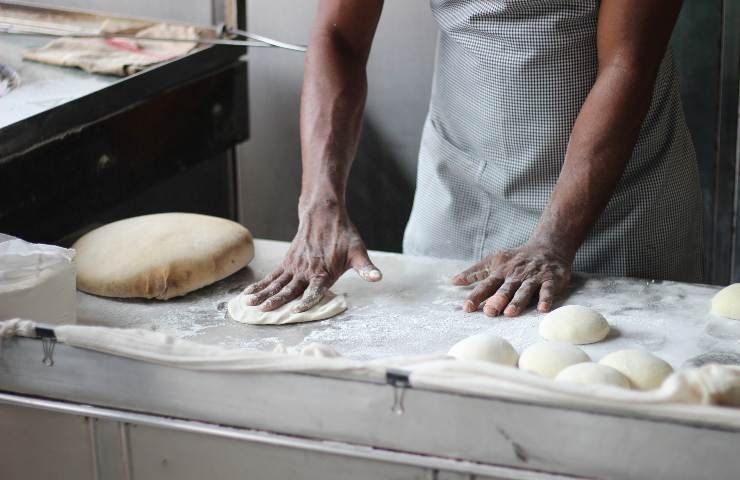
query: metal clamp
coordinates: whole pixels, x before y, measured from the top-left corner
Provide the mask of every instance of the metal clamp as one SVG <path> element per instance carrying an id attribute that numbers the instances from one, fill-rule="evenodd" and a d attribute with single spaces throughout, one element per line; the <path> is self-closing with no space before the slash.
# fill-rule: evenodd
<path id="1" fill-rule="evenodd" d="M 36 335 L 41 338 L 43 351 L 43 356 L 42 363 L 47 366 L 53 366 L 54 364 L 53 356 L 54 348 L 57 342 L 54 330 L 49 328 L 39 327 L 35 327 Z"/>
<path id="2" fill-rule="evenodd" d="M 398 415 L 402 415 L 404 412 L 404 407 L 403 402 L 406 389 L 411 387 L 409 376 L 409 372 L 403 370 L 393 369 L 388 369 L 386 372 L 386 382 L 393 387 L 393 403 L 391 407 L 392 412 Z"/>

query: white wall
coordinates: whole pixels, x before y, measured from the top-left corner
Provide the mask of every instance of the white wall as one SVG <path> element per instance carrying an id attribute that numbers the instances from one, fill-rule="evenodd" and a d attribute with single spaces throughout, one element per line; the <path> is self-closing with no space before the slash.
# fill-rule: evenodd
<path id="1" fill-rule="evenodd" d="M 436 27 L 430 12 L 428 0 L 387 0 L 385 5 L 368 66 L 369 88 L 364 131 L 350 183 L 349 203 L 353 218 L 370 245 L 375 248 L 398 249 L 415 182 L 416 160 L 422 124 L 427 110 L 436 38 Z M 300 180 L 300 163 L 298 122 L 299 94 L 302 80 L 303 54 L 282 50 L 253 48 L 249 53 L 250 140 L 239 148 L 240 167 L 241 221 L 260 237 L 290 240 L 297 227 L 297 204 Z M 33 3 L 85 9 L 103 12 L 206 24 L 212 23 L 212 2 L 208 0 L 40 0 Z M 248 27 L 250 31 L 298 43 L 306 43 L 318 0 L 239 0 L 247 2 Z"/>
<path id="2" fill-rule="evenodd" d="M 431 83 L 436 35 L 436 29 L 427 0 L 388 0 L 385 5 L 368 66 L 369 87 L 364 134 L 353 172 L 353 218 L 370 242 L 379 248 L 398 246 L 405 218 L 399 218 L 397 209 L 410 209 L 410 193 L 415 180 L 416 159 L 422 123 L 426 114 Z M 287 240 L 293 237 L 297 224 L 296 208 L 300 181 L 299 129 L 298 124 L 299 96 L 302 79 L 303 55 L 292 52 L 252 48 L 249 54 L 250 140 L 240 148 L 241 186 L 241 219 L 257 236 Z M 316 7 L 316 0 L 297 2 L 293 0 L 248 0 L 248 26 L 251 31 L 298 43 L 306 43 Z"/>

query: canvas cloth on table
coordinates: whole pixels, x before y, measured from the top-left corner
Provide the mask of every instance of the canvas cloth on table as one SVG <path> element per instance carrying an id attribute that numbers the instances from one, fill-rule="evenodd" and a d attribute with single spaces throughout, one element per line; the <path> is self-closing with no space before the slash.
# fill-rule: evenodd
<path id="1" fill-rule="evenodd" d="M 14 237 L 0 233 L 0 321 L 19 317 L 32 318 L 39 322 L 54 324 L 76 324 L 77 300 L 75 273 L 75 251 L 52 245 L 30 243 Z"/>
<path id="2" fill-rule="evenodd" d="M 322 375 L 345 376 L 367 381 L 384 381 L 388 369 L 402 369 L 408 371 L 412 387 L 440 391 L 539 403 L 559 407 L 599 410 L 612 413 L 627 413 L 656 417 L 709 422 L 740 428 L 740 409 L 719 407 L 740 407 L 740 367 L 711 365 L 676 372 L 664 382 L 661 388 L 651 391 L 626 390 L 610 386 L 572 384 L 546 379 L 529 372 L 487 362 L 454 360 L 444 355 L 396 357 L 362 361 L 344 358 L 327 346 L 312 344 L 300 349 L 280 349 L 274 352 L 229 349 L 213 345 L 204 345 L 149 330 L 70 325 L 62 325 L 54 329 L 58 341 L 70 346 L 170 367 L 204 371 L 299 373 L 313 373 Z M 15 319 L 0 323 L 0 338 L 16 336 L 34 336 L 33 321 Z"/>
<path id="3" fill-rule="evenodd" d="M 141 71 L 149 66 L 183 56 L 197 46 L 197 41 L 189 42 L 174 42 L 143 40 L 127 38 L 85 38 L 61 37 L 40 48 L 27 51 L 23 54 L 25 59 L 54 65 L 76 67 L 92 73 L 125 76 Z M 107 21 L 101 27 L 101 32 L 134 35 L 138 37 L 191 39 L 198 40 L 198 34 L 195 28 L 187 25 L 157 24 L 143 26 L 139 23 L 127 23 Z"/>

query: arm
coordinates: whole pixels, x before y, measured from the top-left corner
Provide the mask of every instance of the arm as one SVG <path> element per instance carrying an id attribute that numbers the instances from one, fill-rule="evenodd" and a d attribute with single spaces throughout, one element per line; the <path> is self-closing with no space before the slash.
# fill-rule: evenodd
<path id="1" fill-rule="evenodd" d="M 596 80 L 582 107 L 572 131 L 561 173 L 537 227 L 527 244 L 517 249 L 498 253 L 485 259 L 453 279 L 455 283 L 463 285 L 482 279 L 463 307 L 472 312 L 485 300 L 484 312 L 495 316 L 502 312 L 510 316 L 518 315 L 539 291 L 538 311 L 550 311 L 555 296 L 567 287 L 572 262 L 578 249 L 609 202 L 631 156 L 643 121 L 649 108 L 655 79 L 680 8 L 681 0 L 605 0 L 601 3 L 597 27 L 598 70 Z"/>
<path id="2" fill-rule="evenodd" d="M 318 15 L 311 34 L 310 44 L 304 68 L 304 80 L 301 101 L 301 144 L 303 169 L 301 201 L 302 208 L 310 208 L 318 204 L 332 203 L 343 206 L 346 183 L 358 143 L 367 90 L 366 66 L 373 38 L 382 8 L 382 0 L 361 1 L 322 0 L 319 5 Z"/>
<path id="3" fill-rule="evenodd" d="M 349 268 L 354 268 L 364 280 L 379 281 L 382 275 L 369 259 L 365 245 L 348 216 L 345 203 L 345 191 L 350 168 L 357 149 L 367 89 L 366 66 L 373 38 L 382 10 L 382 0 L 321 0 L 313 27 L 305 63 L 300 115 L 302 168 L 302 185 L 299 203 L 299 224 L 298 231 L 281 266 L 265 278 L 247 288 L 249 305 L 261 305 L 264 311 L 272 310 L 304 294 L 302 300 L 296 307 L 296 311 L 305 311 L 320 301 L 325 291 Z"/>
<path id="4" fill-rule="evenodd" d="M 679 11 L 681 2 L 673 0 L 653 0 L 648 2 L 637 0 L 612 0 L 602 2 L 597 27 L 598 71 L 596 81 L 581 110 L 573 129 L 561 174 L 532 239 L 533 243 L 556 245 L 556 252 L 571 260 L 611 198 L 631 156 L 643 121 L 650 105 L 656 75 Z"/>

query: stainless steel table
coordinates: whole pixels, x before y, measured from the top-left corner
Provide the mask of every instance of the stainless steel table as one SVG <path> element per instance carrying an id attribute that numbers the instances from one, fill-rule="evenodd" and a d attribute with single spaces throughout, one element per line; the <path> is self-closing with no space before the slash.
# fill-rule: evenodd
<path id="1" fill-rule="evenodd" d="M 13 474 L 41 478 L 59 470 L 76 478 L 323 478 L 666 478 L 737 478 L 740 431 L 731 426 L 598 409 L 563 408 L 540 401 L 516 401 L 416 388 L 405 389 L 403 414 L 391 411 L 399 390 L 386 383 L 303 374 L 244 374 L 189 371 L 145 363 L 58 344 L 53 367 L 42 365 L 40 340 L 18 339 L 4 344 L 0 359 L 0 429 L 15 442 L 11 456 L 0 448 L 0 468 Z M 332 346 L 348 357 L 367 359 L 390 355 L 441 352 L 466 335 L 489 329 L 500 333 L 520 349 L 536 339 L 537 314 L 530 312 L 520 319 L 491 318 L 459 310 L 466 291 L 449 286 L 447 279 L 463 266 L 462 262 L 372 253 L 386 277 L 380 284 L 366 284 L 348 273 L 333 289 L 348 296 L 350 310 L 334 319 L 303 325 L 267 327 L 239 325 L 225 317 L 224 302 L 279 261 L 287 244 L 257 240 L 255 261 L 248 269 L 216 285 L 171 302 L 116 301 L 79 294 L 79 321 L 86 324 L 150 328 L 199 342 L 242 348 L 272 349 L 276 344 L 299 345 L 317 341 Z M 708 301 L 716 287 L 640 280 L 578 277 L 566 302 L 592 305 L 606 316 L 618 332 L 603 344 L 585 347 L 596 360 L 606 352 L 627 346 L 646 346 L 678 367 L 691 356 L 710 351 L 737 351 L 734 327 L 708 314 Z M 45 462 L 32 461 L 43 450 Z"/>

